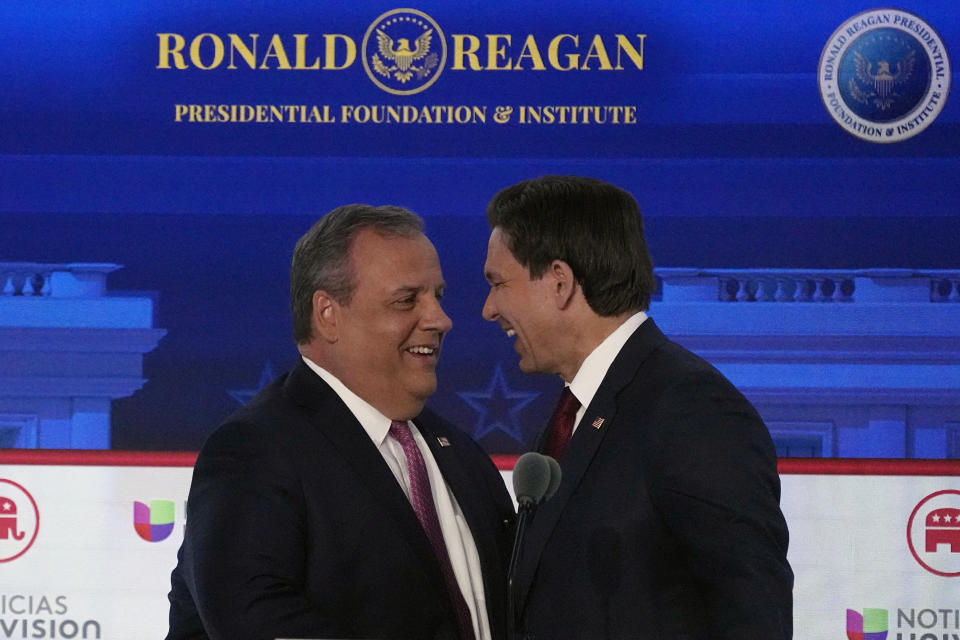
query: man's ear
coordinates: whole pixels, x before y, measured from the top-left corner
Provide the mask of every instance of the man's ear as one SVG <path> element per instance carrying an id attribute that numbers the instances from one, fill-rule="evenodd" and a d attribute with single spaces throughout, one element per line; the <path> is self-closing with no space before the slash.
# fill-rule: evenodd
<path id="1" fill-rule="evenodd" d="M 552 294 L 558 309 L 564 309 L 569 305 L 573 298 L 577 285 L 572 269 L 565 261 L 559 260 L 554 260 L 548 268 L 547 275 L 551 280 Z"/>
<path id="2" fill-rule="evenodd" d="M 339 338 L 340 310 L 340 304 L 324 290 L 317 290 L 313 296 L 311 321 L 315 335 L 326 342 L 331 343 L 337 342 Z"/>

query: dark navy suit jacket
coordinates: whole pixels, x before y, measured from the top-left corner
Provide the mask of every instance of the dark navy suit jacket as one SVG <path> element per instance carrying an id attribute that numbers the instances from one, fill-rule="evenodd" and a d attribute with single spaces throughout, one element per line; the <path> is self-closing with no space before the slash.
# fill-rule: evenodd
<path id="1" fill-rule="evenodd" d="M 314 638 L 458 638 L 456 619 L 432 548 L 407 498 L 370 438 L 342 401 L 323 380 L 302 362 L 259 394 L 249 405 L 226 420 L 204 445 L 198 457 L 189 494 L 185 537 L 172 578 L 169 639 L 210 638 L 217 640 L 257 640 L 281 637 Z M 514 512 L 502 478 L 486 453 L 462 433 L 426 410 L 415 422 L 429 446 L 472 531 L 482 565 L 488 613 L 494 638 L 507 636 L 505 570 L 512 543 Z"/>
<path id="2" fill-rule="evenodd" d="M 515 583 L 519 637 L 549 640 L 569 638 L 718 639 L 780 640 L 792 637 L 792 573 L 786 558 L 789 532 L 779 506 L 780 488 L 775 451 L 765 425 L 750 403 L 712 366 L 673 342 L 669 341 L 649 318 L 635 331 L 616 358 L 580 422 L 562 461 L 562 482 L 556 495 L 540 507 L 527 529 Z"/>

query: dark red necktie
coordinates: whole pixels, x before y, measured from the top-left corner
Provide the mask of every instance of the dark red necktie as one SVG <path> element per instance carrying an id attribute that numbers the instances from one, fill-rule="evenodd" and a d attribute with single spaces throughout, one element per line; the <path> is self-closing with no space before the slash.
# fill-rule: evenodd
<path id="1" fill-rule="evenodd" d="M 404 421 L 392 421 L 389 433 L 401 446 L 406 457 L 410 482 L 410 500 L 416 514 L 432 546 L 439 565 L 457 617 L 462 640 L 475 640 L 471 614 L 458 584 L 451 564 L 434 504 L 430 482 L 422 455 L 415 441 L 408 424 Z"/>
<path id="2" fill-rule="evenodd" d="M 565 452 L 571 437 L 576 416 L 581 404 L 567 386 L 563 390 L 555 410 L 548 424 L 548 431 L 543 453 L 556 459 L 561 460 Z"/>

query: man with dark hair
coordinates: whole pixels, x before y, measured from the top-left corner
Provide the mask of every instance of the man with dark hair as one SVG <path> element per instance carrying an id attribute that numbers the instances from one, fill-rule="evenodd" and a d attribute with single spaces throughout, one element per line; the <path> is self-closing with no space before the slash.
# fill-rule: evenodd
<path id="1" fill-rule="evenodd" d="M 295 338 L 302 358 L 295 368 L 272 384 L 215 430 L 198 456 L 188 501 L 188 525 L 172 578 L 169 639 L 382 638 L 477 640 L 506 637 L 505 566 L 512 542 L 513 508 L 498 470 L 476 443 L 423 407 L 436 388 L 436 368 L 442 341 L 452 324 L 440 305 L 445 285 L 437 254 L 418 216 L 401 208 L 351 205 L 336 209 L 316 223 L 296 245 L 291 268 L 291 292 Z"/>
<path id="2" fill-rule="evenodd" d="M 779 507 L 780 488 L 774 448 L 765 424 L 748 401 L 713 366 L 666 338 L 646 314 L 655 281 L 638 206 L 630 193 L 602 181 L 572 176 L 547 176 L 508 187 L 495 196 L 486 212 L 492 229 L 484 272 L 491 288 L 482 312 L 514 339 L 523 372 L 560 375 L 566 385 L 552 419 L 537 441 L 537 449 L 560 460 L 563 479 L 556 495 L 541 506 L 527 528 L 512 591 L 518 637 L 546 640 L 567 638 L 784 639 L 792 637 L 792 572 L 787 561 L 788 530 Z"/>

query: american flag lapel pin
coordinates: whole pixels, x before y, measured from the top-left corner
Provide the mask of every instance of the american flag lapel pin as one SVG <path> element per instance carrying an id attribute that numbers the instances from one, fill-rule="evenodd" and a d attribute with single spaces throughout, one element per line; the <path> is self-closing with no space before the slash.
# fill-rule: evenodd
<path id="1" fill-rule="evenodd" d="M 599 430 L 602 426 L 604 423 L 605 419 L 602 417 L 598 417 L 591 423 L 594 428 Z"/>
<path id="2" fill-rule="evenodd" d="M 450 441 L 445 437 L 440 436 L 436 438 L 441 447 L 447 447 L 451 445 Z"/>

